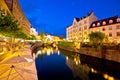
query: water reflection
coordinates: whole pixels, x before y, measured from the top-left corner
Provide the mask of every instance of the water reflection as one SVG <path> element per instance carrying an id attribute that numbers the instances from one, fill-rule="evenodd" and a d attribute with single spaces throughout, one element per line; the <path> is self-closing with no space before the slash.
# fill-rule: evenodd
<path id="1" fill-rule="evenodd" d="M 119 70 L 120 64 L 118 63 L 112 62 L 95 58 L 92 57 L 79 54 L 66 51 L 62 50 L 58 50 L 58 48 L 46 47 L 39 47 L 41 48 L 37 49 L 36 53 L 32 54 L 35 56 L 36 60 L 36 67 L 38 72 L 38 76 L 39 80 L 51 80 L 49 79 L 56 80 L 120 80 L 120 68 Z"/>
<path id="2" fill-rule="evenodd" d="M 41 47 L 38 49 L 36 50 L 39 50 L 35 53 L 33 53 L 33 56 L 36 58 L 39 54 L 41 57 L 42 59 L 43 57 L 44 56 L 42 55 L 47 54 L 47 56 L 49 56 L 53 54 L 57 54 L 60 55 L 60 50 L 59 52 L 58 47 L 52 48 L 54 47 L 47 46 L 49 47 Z M 34 56 L 34 54 L 35 54 L 35 55 Z"/>
<path id="3" fill-rule="evenodd" d="M 120 63 L 113 62 L 105 60 L 103 60 L 96 58 L 92 57 L 79 54 L 66 51 L 63 50 L 60 52 L 66 56 L 66 63 L 68 67 L 72 70 L 74 77 L 74 79 L 81 80 L 120 80 L 120 70 L 119 66 L 120 68 Z"/>
<path id="4" fill-rule="evenodd" d="M 89 80 L 88 74 L 90 70 L 88 66 L 86 65 L 80 65 L 80 59 L 79 55 L 74 55 L 72 59 L 72 57 L 67 60 L 66 61 L 67 66 L 72 70 L 73 74 L 75 79 L 80 80 Z"/>

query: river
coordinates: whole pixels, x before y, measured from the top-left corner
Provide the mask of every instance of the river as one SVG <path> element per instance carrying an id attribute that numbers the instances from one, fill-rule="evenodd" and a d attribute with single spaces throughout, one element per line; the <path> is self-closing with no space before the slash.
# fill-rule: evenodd
<path id="1" fill-rule="evenodd" d="M 61 50 L 57 49 L 59 48 L 45 47 L 41 47 L 37 49 L 33 53 L 33 55 L 35 59 L 37 72 L 38 78 L 40 80 L 120 80 L 120 63 L 110 61 L 96 58 L 80 54 L 67 51 Z"/>

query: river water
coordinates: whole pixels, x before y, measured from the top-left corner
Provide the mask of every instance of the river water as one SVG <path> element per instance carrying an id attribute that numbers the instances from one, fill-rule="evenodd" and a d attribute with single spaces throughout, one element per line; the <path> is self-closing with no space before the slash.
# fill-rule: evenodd
<path id="1" fill-rule="evenodd" d="M 33 53 L 34 59 L 35 57 L 36 66 L 38 77 L 39 80 L 120 80 L 120 63 L 100 59 L 84 55 L 71 52 L 62 50 L 58 50 L 58 48 L 46 47 L 41 47 L 37 49 Z"/>

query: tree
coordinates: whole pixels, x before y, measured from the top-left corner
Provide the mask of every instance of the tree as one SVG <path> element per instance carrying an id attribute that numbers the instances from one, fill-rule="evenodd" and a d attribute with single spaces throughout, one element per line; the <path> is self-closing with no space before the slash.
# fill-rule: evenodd
<path id="1" fill-rule="evenodd" d="M 25 40 L 26 39 L 28 39 L 28 35 L 26 33 L 22 32 L 21 32 L 17 34 L 16 33 L 16 38 L 21 38 Z"/>
<path id="2" fill-rule="evenodd" d="M 13 48 L 15 48 L 15 38 L 25 38 L 26 36 L 26 34 L 22 32 L 22 30 L 19 26 L 18 28 L 19 25 L 17 20 L 14 20 L 16 19 L 12 16 L 5 14 L 5 10 L 0 10 L 0 34 L 4 36 L 11 37 L 11 41 L 9 43 L 9 48 L 12 52 Z"/>
<path id="3" fill-rule="evenodd" d="M 30 40 L 36 40 L 36 37 L 33 35 L 31 35 L 27 38 Z"/>
<path id="4" fill-rule="evenodd" d="M 43 31 L 41 31 L 40 34 L 40 39 L 41 41 L 45 41 L 46 37 Z"/>
<path id="5" fill-rule="evenodd" d="M 89 35 L 90 42 L 92 43 L 94 47 L 97 47 L 98 44 L 101 45 L 105 39 L 106 37 L 106 35 L 104 33 L 96 31 L 97 32 L 91 32 Z"/>
<path id="6" fill-rule="evenodd" d="M 15 20 L 15 18 L 9 15 L 5 15 L 4 11 L 5 12 L 6 11 L 2 10 L 0 12 L 0 32 L 2 35 L 14 38 L 18 35 L 17 34 L 22 32 L 22 29 L 18 27 L 19 25 L 17 20 Z"/>
<path id="7" fill-rule="evenodd" d="M 62 35 L 58 37 L 62 40 L 64 39 L 64 36 Z"/>

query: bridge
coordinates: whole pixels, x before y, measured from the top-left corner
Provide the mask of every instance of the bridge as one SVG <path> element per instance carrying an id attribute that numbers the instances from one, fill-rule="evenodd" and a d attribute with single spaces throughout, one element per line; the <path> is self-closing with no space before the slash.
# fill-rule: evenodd
<path id="1" fill-rule="evenodd" d="M 49 46 L 56 47 L 57 46 L 56 42 L 45 42 L 47 43 L 43 42 L 36 42 L 31 44 L 31 48 L 32 52 L 38 51 L 36 50 L 40 47 L 44 47 Z"/>

